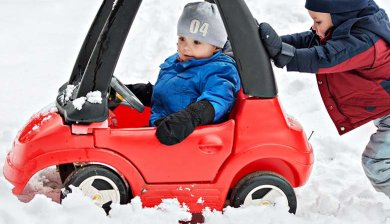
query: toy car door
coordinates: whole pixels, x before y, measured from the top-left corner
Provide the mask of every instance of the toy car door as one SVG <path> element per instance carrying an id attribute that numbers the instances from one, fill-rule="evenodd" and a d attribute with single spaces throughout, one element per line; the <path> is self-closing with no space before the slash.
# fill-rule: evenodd
<path id="1" fill-rule="evenodd" d="M 208 182 L 213 181 L 218 171 L 224 162 L 232 152 L 234 129 L 234 120 L 230 120 L 223 123 L 198 127 L 195 131 L 182 142 L 172 146 L 167 146 L 160 143 L 155 135 L 156 128 L 152 127 L 140 128 L 132 128 L 104 129 L 95 131 L 95 147 L 109 149 L 120 154 L 130 161 L 137 168 L 144 178 L 147 183 Z"/>

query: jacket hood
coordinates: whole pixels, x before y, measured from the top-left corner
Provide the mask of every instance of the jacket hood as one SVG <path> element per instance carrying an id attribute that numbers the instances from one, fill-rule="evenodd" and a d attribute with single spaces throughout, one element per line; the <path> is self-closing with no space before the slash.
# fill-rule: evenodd
<path id="1" fill-rule="evenodd" d="M 383 9 L 379 8 L 377 4 L 372 0 L 368 0 L 368 6 L 362 9 L 348 12 L 338 13 L 331 13 L 331 16 L 334 27 L 332 38 L 336 39 L 341 38 L 349 37 L 352 27 L 360 28 L 371 32 L 386 40 L 387 43 L 390 43 L 390 24 L 389 19 L 386 13 Z"/>
<path id="2" fill-rule="evenodd" d="M 334 13 L 330 13 L 332 18 L 333 25 L 336 27 L 348 20 L 353 19 L 361 18 L 365 16 L 368 16 L 373 15 L 380 10 L 380 9 L 376 3 L 372 0 L 369 0 L 367 7 L 357 10 L 346 12 Z"/>

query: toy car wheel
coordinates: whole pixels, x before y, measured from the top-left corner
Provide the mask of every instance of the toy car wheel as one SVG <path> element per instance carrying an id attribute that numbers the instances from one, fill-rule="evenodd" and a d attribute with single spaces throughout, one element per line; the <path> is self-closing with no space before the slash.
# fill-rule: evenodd
<path id="1" fill-rule="evenodd" d="M 278 204 L 280 205 L 289 206 L 289 212 L 295 214 L 297 206 L 296 196 L 294 191 L 290 184 L 282 177 L 273 173 L 265 172 L 256 172 L 245 177 L 240 181 L 236 185 L 232 192 L 230 202 L 232 207 L 249 206 L 274 206 Z"/>
<path id="2" fill-rule="evenodd" d="M 95 203 L 97 205 L 103 208 L 108 215 L 110 208 L 111 203 L 125 204 L 129 202 L 130 192 L 127 186 L 122 179 L 114 172 L 109 169 L 99 166 L 91 165 L 75 170 L 72 174 L 68 176 L 64 183 L 64 187 L 62 192 L 63 198 L 68 194 L 71 193 L 70 185 L 77 187 L 83 192 L 83 194 L 91 198 Z"/>

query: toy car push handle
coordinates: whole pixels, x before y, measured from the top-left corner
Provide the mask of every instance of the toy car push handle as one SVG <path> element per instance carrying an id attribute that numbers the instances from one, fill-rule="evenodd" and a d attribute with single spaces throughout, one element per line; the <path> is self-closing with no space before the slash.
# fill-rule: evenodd
<path id="1" fill-rule="evenodd" d="M 144 108 L 144 106 L 138 98 L 122 83 L 115 77 L 113 77 L 110 84 L 111 86 L 126 102 L 130 104 L 130 106 L 137 110 L 139 112 L 143 112 Z"/>

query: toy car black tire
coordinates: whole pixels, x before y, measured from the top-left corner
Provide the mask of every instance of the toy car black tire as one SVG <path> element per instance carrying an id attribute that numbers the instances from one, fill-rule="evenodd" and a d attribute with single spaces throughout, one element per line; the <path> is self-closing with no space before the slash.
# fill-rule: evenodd
<path id="1" fill-rule="evenodd" d="M 66 179 L 63 185 L 62 198 L 65 198 L 67 194 L 72 193 L 70 186 L 72 185 L 80 188 L 83 193 L 94 200 L 97 205 L 102 207 L 106 211 L 107 215 L 110 209 L 111 209 L 110 205 L 113 203 L 117 203 L 124 204 L 128 203 L 130 198 L 130 190 L 120 176 L 112 170 L 99 165 L 90 165 L 74 170 Z M 92 192 L 96 193 L 93 195 L 88 195 Z"/>
<path id="2" fill-rule="evenodd" d="M 276 201 L 272 201 L 272 198 L 268 199 L 263 199 L 270 193 L 278 195 L 285 198 L 285 203 L 288 203 L 289 208 L 289 212 L 295 214 L 297 207 L 297 202 L 295 193 L 293 189 L 289 183 L 282 177 L 274 173 L 268 172 L 257 172 L 246 176 L 239 181 L 236 185 L 232 192 L 230 199 L 230 206 L 235 207 L 246 206 L 255 204 L 262 205 L 271 205 L 276 203 Z"/>

